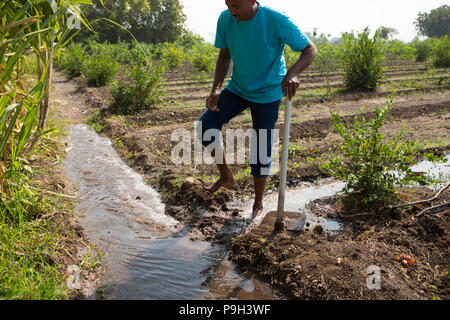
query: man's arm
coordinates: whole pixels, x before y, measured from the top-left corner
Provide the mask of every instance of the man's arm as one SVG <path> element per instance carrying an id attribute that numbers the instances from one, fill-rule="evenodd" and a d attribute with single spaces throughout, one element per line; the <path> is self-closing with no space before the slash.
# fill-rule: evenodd
<path id="1" fill-rule="evenodd" d="M 284 95 L 290 100 L 295 96 L 296 91 L 300 84 L 298 77 L 298 75 L 306 69 L 310 65 L 317 55 L 317 49 L 314 44 L 310 41 L 308 45 L 302 52 L 299 58 L 295 64 L 289 69 L 285 77 L 282 82 L 282 87 Z"/>
<path id="2" fill-rule="evenodd" d="M 214 80 L 213 85 L 210 96 L 207 99 L 206 103 L 206 107 L 211 111 L 218 112 L 217 104 L 223 83 L 228 72 L 230 67 L 231 59 L 230 53 L 228 48 L 220 50 L 219 56 L 217 60 Z"/>

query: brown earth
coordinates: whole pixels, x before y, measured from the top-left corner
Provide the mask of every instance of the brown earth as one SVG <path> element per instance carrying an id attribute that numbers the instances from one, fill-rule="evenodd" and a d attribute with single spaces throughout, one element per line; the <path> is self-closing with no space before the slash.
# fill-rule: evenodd
<path id="1" fill-rule="evenodd" d="M 397 300 L 436 299 L 448 300 L 450 296 L 448 272 L 449 260 L 448 250 L 450 243 L 449 232 L 449 209 L 436 213 L 427 213 L 417 217 L 418 212 L 432 205 L 447 203 L 450 197 L 450 190 L 446 190 L 437 201 L 424 205 L 415 205 L 408 209 L 398 209 L 393 212 L 378 212 L 365 216 L 351 216 L 334 197 L 319 200 L 308 204 L 308 210 L 325 217 L 336 219 L 346 226 L 336 236 L 328 234 L 319 229 L 309 230 L 299 233 L 286 231 L 277 233 L 269 229 L 260 227 L 233 242 L 230 257 L 244 271 L 259 275 L 268 281 L 288 289 L 295 298 L 302 299 L 351 299 L 393 299 Z M 433 194 L 430 190 L 423 188 L 415 188 L 413 193 L 406 189 L 399 190 L 399 197 L 409 202 L 431 198 Z M 374 272 L 368 272 L 368 268 L 373 265 L 380 268 L 380 289 L 368 289 L 367 280 Z M 415 262 L 409 267 L 403 267 L 396 257 L 403 254 L 410 256 Z"/>
<path id="2" fill-rule="evenodd" d="M 166 213 L 192 228 L 189 235 L 192 240 L 216 241 L 231 247 L 230 257 L 241 268 L 289 292 L 291 298 L 312 299 L 424 299 L 435 298 L 448 299 L 448 210 L 435 214 L 427 214 L 415 219 L 413 214 L 422 207 L 396 211 L 395 215 L 382 213 L 356 218 L 341 218 L 347 227 L 336 237 L 325 236 L 312 232 L 276 234 L 267 229 L 257 230 L 241 236 L 236 226 L 245 225 L 238 209 L 230 209 L 230 201 L 252 195 L 252 179 L 247 174 L 237 180 L 238 186 L 229 190 L 222 190 L 211 196 L 203 187 L 216 178 L 217 171 L 214 165 L 175 165 L 170 158 L 172 147 L 171 134 L 175 129 L 184 128 L 192 132 L 194 122 L 204 113 L 204 108 L 162 108 L 146 111 L 134 116 L 119 117 L 110 113 L 108 108 L 110 96 L 108 88 L 88 88 L 78 81 L 66 81 L 61 74 L 56 74 L 55 99 L 66 99 L 69 91 L 71 104 L 63 106 L 58 111 L 61 118 L 73 119 L 74 124 L 83 121 L 88 115 L 98 113 L 97 125 L 101 134 L 111 139 L 115 148 L 128 164 L 141 174 L 147 182 L 160 192 L 166 205 Z M 352 93 L 332 98 L 303 98 L 294 104 L 291 141 L 301 148 L 291 153 L 289 158 L 288 185 L 294 186 L 303 181 L 315 181 L 330 175 L 317 165 L 325 150 L 331 148 L 336 153 L 341 138 L 330 130 L 332 125 L 330 110 L 338 111 L 349 122 L 359 113 L 359 108 L 364 104 L 366 117 L 374 117 L 375 108 L 384 106 L 388 93 L 379 91 L 372 93 Z M 419 141 L 425 145 L 423 152 L 432 151 L 439 155 L 447 153 L 450 148 L 449 138 L 450 102 L 448 87 L 441 86 L 419 90 L 405 90 L 396 97 L 396 106 L 383 130 L 389 139 L 405 123 L 408 129 L 406 139 Z M 334 197 L 313 203 L 309 207 L 315 213 L 333 217 L 347 215 Z M 365 284 L 368 276 L 366 270 L 369 265 L 378 265 L 381 269 L 381 290 L 368 290 Z M 427 198 L 433 192 L 423 188 L 415 188 L 413 193 L 402 190 L 398 196 L 406 201 Z M 410 255 L 417 261 L 411 268 L 403 269 L 394 257 L 402 254 Z M 233 120 L 226 128 L 250 128 L 251 124 L 244 114 Z M 273 175 L 269 182 L 269 189 L 275 190 L 279 178 Z M 450 194 L 447 190 L 434 204 L 448 201 Z M 233 173 L 246 169 L 245 165 L 231 165 Z M 281 111 L 277 127 L 282 128 L 283 111 Z"/>

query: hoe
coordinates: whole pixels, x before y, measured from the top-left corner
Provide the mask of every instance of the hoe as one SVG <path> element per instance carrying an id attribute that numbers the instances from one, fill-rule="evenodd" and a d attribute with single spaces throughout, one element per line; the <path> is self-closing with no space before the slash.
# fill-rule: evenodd
<path id="1" fill-rule="evenodd" d="M 274 226 L 276 231 L 281 231 L 285 229 L 289 231 L 300 231 L 305 223 L 306 215 L 298 212 L 284 212 L 285 195 L 287 172 L 288 153 L 289 147 L 290 123 L 291 117 L 292 101 L 288 100 L 286 105 L 284 126 L 281 165 L 280 167 L 281 171 L 278 200 L 278 206 L 277 211 L 268 212 L 261 223 L 261 226 Z"/>

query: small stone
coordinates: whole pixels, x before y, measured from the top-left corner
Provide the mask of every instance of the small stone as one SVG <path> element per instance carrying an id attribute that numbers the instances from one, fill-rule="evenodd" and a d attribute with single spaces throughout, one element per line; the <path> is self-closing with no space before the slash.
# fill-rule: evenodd
<path id="1" fill-rule="evenodd" d="M 313 229 L 314 232 L 320 235 L 322 234 L 324 230 L 322 226 L 318 225 Z"/>
<path id="2" fill-rule="evenodd" d="M 401 220 L 402 218 L 402 210 L 399 208 L 397 208 L 393 210 L 392 214 L 392 218 L 396 220 Z"/>

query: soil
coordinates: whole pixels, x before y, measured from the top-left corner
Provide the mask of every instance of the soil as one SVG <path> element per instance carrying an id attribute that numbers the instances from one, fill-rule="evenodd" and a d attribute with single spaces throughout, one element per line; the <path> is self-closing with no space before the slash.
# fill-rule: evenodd
<path id="1" fill-rule="evenodd" d="M 397 300 L 436 299 L 448 300 L 450 296 L 448 272 L 449 260 L 448 250 L 450 242 L 448 231 L 450 226 L 449 218 L 450 210 L 416 216 L 422 210 L 432 205 L 447 203 L 450 197 L 450 190 L 446 190 L 437 201 L 424 205 L 415 205 L 410 208 L 384 212 L 378 211 L 366 216 L 352 216 L 335 197 L 323 199 L 310 203 L 307 209 L 326 218 L 336 219 L 345 226 L 335 235 L 326 234 L 322 229 L 307 230 L 300 232 L 275 232 L 266 228 L 258 228 L 233 242 L 231 249 L 232 260 L 244 271 L 259 275 L 269 282 L 288 289 L 293 297 L 300 299 L 322 300 L 341 299 L 352 300 L 393 299 Z M 431 198 L 434 192 L 424 188 L 415 188 L 413 193 L 406 189 L 400 189 L 398 196 L 408 202 Z M 369 289 L 367 285 L 368 278 L 374 273 L 367 270 L 371 265 L 380 269 L 380 289 Z M 415 260 L 411 267 L 404 267 L 396 257 L 404 254 Z"/>
<path id="2" fill-rule="evenodd" d="M 450 190 L 446 191 L 434 202 L 392 212 L 371 212 L 370 215 L 350 217 L 336 198 L 323 199 L 310 204 L 308 210 L 326 217 L 339 218 L 346 227 L 336 235 L 322 233 L 318 230 L 297 233 L 287 232 L 276 233 L 268 229 L 257 229 L 242 235 L 238 226 L 246 225 L 239 211 L 229 204 L 253 194 L 251 177 L 245 174 L 237 180 L 237 186 L 211 194 L 205 191 L 205 185 L 217 179 L 217 168 L 212 165 L 175 165 L 170 158 L 172 147 L 171 134 L 176 129 L 184 128 L 192 132 L 194 123 L 204 111 L 202 107 L 164 107 L 144 111 L 137 115 L 124 117 L 111 114 L 108 108 L 110 97 L 109 88 L 88 88 L 78 80 L 65 80 L 62 74 L 56 72 L 54 97 L 56 114 L 75 123 L 84 122 L 89 115 L 98 113 L 99 119 L 100 135 L 110 138 L 115 148 L 127 163 L 143 176 L 150 185 L 160 192 L 168 214 L 191 228 L 189 236 L 192 240 L 213 241 L 224 244 L 230 249 L 229 256 L 243 271 L 248 272 L 286 293 L 286 299 L 448 299 L 448 240 L 449 210 L 415 217 L 418 211 L 428 206 L 449 202 Z M 317 165 L 326 150 L 338 152 L 340 137 L 331 130 L 330 110 L 337 110 L 345 121 L 352 121 L 362 104 L 367 117 L 375 117 L 375 108 L 385 106 L 387 92 L 348 93 L 337 98 L 302 98 L 295 103 L 291 128 L 291 141 L 302 148 L 290 154 L 289 162 L 293 164 L 288 172 L 288 186 L 295 186 L 302 182 L 313 182 L 330 175 Z M 447 154 L 450 147 L 448 139 L 450 98 L 447 86 L 441 86 L 420 90 L 403 90 L 395 99 L 396 106 L 382 132 L 389 138 L 406 123 L 408 131 L 404 139 L 420 141 L 426 146 L 422 153 L 432 151 L 437 155 Z M 424 188 L 414 188 L 412 193 L 407 189 L 399 189 L 398 198 L 407 201 L 430 198 L 434 192 Z M 381 270 L 381 290 L 368 290 L 366 283 L 368 277 L 367 268 L 376 264 Z M 251 125 L 245 115 L 240 115 L 224 128 L 250 129 Z M 406 269 L 395 259 L 402 254 L 410 255 L 416 262 Z M 269 190 L 276 190 L 279 178 L 275 175 L 269 179 Z M 234 173 L 247 168 L 243 165 L 230 165 Z M 282 128 L 283 111 L 281 110 L 277 127 Z M 70 99 L 71 104 L 58 103 Z M 171 101 L 170 94 L 165 100 Z"/>

